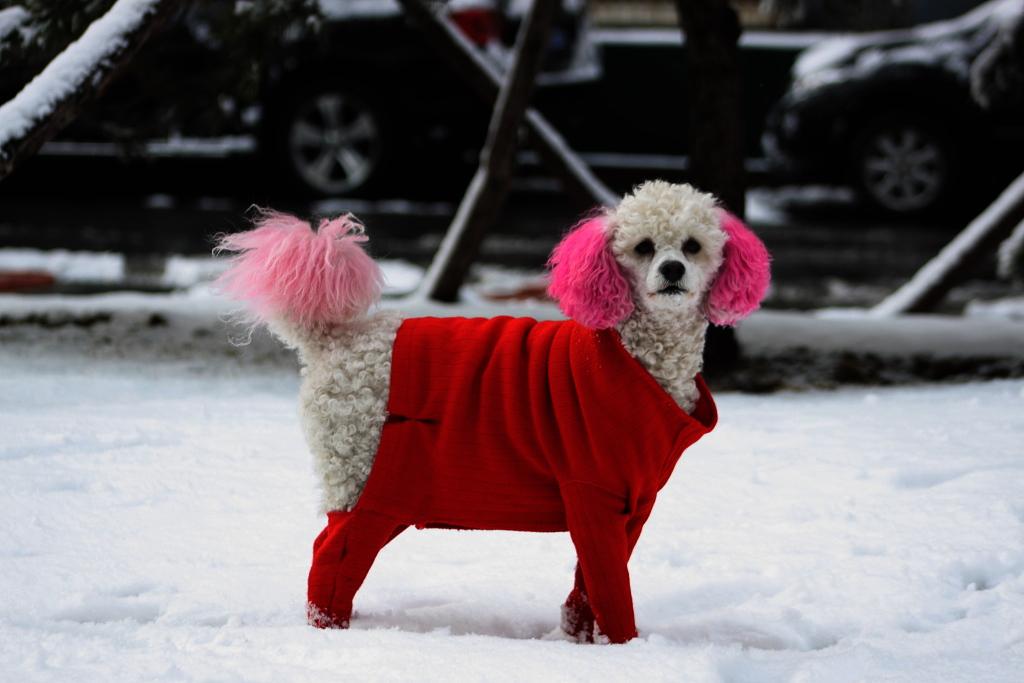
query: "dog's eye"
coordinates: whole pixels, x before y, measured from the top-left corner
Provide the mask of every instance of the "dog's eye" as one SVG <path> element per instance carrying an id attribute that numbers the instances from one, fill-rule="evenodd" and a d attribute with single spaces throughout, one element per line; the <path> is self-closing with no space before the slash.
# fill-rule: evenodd
<path id="1" fill-rule="evenodd" d="M 651 255 L 655 250 L 654 242 L 650 239 L 646 239 L 635 246 L 635 253 L 642 256 Z"/>
<path id="2" fill-rule="evenodd" d="M 691 238 L 686 241 L 683 246 L 683 251 L 689 254 L 694 254 L 699 253 L 702 247 L 699 242 Z"/>

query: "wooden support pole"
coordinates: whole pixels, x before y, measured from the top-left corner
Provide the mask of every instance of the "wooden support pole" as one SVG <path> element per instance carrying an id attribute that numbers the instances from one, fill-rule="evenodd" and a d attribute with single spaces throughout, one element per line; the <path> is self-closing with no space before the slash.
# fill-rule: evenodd
<path id="1" fill-rule="evenodd" d="M 571 200 L 583 211 L 596 205 L 614 206 L 620 198 L 606 186 L 565 142 L 563 138 L 538 110 L 532 107 L 527 109 L 525 119 L 528 144 L 536 150 L 545 166 L 560 183 Z M 496 102 L 502 83 L 502 76 L 494 64 L 487 60 L 447 18 L 433 11 L 421 0 L 399 0 L 406 13 L 418 27 L 423 35 L 470 85 L 478 95 L 491 107 Z M 553 0 L 540 0 L 556 4 Z"/>
<path id="2" fill-rule="evenodd" d="M 986 254 L 991 253 L 1024 219 L 1024 173 L 1002 192 L 1000 196 L 905 284 L 869 311 L 873 317 L 886 317 L 906 313 L 931 311 L 941 302 L 952 288 L 967 276 Z"/>
<path id="3" fill-rule="evenodd" d="M 512 180 L 519 130 L 523 123 L 528 102 L 545 53 L 557 4 L 550 0 L 534 0 L 524 19 L 517 36 L 514 59 L 498 95 L 485 144 L 481 152 L 479 166 L 420 288 L 420 292 L 432 299 L 449 302 L 456 301 L 461 286 L 478 252 L 487 228 L 495 222 Z"/>

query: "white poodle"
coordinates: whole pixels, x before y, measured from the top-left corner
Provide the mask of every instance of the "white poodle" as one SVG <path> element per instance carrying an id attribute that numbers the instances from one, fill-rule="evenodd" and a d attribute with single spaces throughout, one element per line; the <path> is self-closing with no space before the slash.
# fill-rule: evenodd
<path id="1" fill-rule="evenodd" d="M 219 284 L 224 292 L 248 302 L 252 323 L 263 323 L 297 352 L 305 369 L 300 401 L 303 426 L 322 484 L 322 502 L 329 524 L 316 541 L 308 588 L 310 621 L 320 627 L 347 627 L 352 613 L 352 600 L 380 548 L 408 526 L 570 532 L 578 557 L 575 586 L 563 608 L 562 629 L 579 640 L 623 642 L 637 635 L 626 564 L 657 495 L 684 449 L 714 427 L 718 413 L 699 374 L 707 324 L 732 324 L 758 307 L 769 283 L 768 255 L 760 241 L 710 196 L 687 186 L 652 180 L 617 205 L 583 220 L 553 251 L 549 291 L 572 321 L 538 322 L 531 319 L 405 319 L 392 311 L 366 315 L 379 296 L 383 276 L 361 247 L 363 228 L 349 216 L 323 222 L 317 232 L 295 218 L 266 212 L 254 230 L 224 237 L 217 249 L 237 252 Z"/>

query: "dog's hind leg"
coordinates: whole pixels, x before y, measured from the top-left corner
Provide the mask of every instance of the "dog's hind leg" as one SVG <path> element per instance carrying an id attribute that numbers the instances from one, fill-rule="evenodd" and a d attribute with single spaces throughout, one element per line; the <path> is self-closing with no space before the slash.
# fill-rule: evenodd
<path id="1" fill-rule="evenodd" d="M 363 582 L 380 549 L 407 527 L 383 516 L 353 511 L 328 513 L 328 525 L 314 542 L 313 561 L 308 580 L 308 617 L 311 624 L 319 628 L 347 628 L 351 619 L 353 597 Z"/>

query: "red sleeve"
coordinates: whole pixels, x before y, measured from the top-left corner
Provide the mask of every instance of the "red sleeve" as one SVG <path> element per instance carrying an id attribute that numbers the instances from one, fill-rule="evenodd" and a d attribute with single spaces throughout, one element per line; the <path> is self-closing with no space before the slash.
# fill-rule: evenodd
<path id="1" fill-rule="evenodd" d="M 579 565 L 586 588 L 586 597 L 601 633 L 613 643 L 623 643 L 637 636 L 627 564 L 630 548 L 628 535 L 633 526 L 624 499 L 587 484 L 571 483 L 561 487 L 565 503 L 567 524 L 579 561 Z"/>

